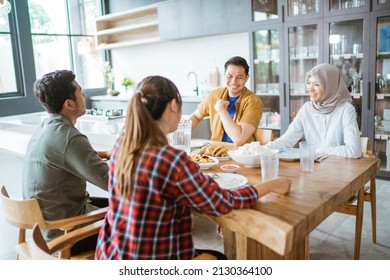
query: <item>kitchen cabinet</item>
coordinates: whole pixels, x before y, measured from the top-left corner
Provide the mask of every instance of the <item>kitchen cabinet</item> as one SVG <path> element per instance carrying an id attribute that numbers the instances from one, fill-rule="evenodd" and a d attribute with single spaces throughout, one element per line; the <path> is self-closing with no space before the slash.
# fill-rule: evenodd
<path id="1" fill-rule="evenodd" d="M 383 162 L 378 176 L 390 177 L 390 118 L 390 0 L 365 1 L 361 0 L 307 0 L 284 0 L 265 3 L 252 0 L 251 51 L 253 87 L 265 104 L 262 122 L 263 128 L 273 129 L 276 135 L 284 133 L 299 109 L 309 98 L 306 93 L 305 80 L 305 73 L 316 65 L 324 62 L 339 66 L 351 95 L 357 114 L 357 119 L 362 136 L 369 136 L 375 152 Z M 275 114 L 280 120 L 275 119 Z"/>
<path id="2" fill-rule="evenodd" d="M 225 5 L 226 1 L 222 0 L 215 0 L 211 1 L 203 0 L 202 3 L 202 29 L 210 34 L 215 34 L 228 33 L 228 23 L 229 17 L 225 16 L 228 14 L 228 5 Z"/>
<path id="3" fill-rule="evenodd" d="M 203 18 L 202 11 L 202 0 L 188 0 L 186 1 L 179 1 L 179 19 L 180 33 L 180 37 L 184 38 L 202 36 L 202 22 Z"/>
<path id="4" fill-rule="evenodd" d="M 156 1 L 156 4 L 142 6 L 116 13 L 109 14 L 96 18 L 96 35 L 97 47 L 100 49 L 110 49 L 135 45 L 145 44 L 168 40 L 173 40 L 239 32 L 246 32 L 250 22 L 250 0 L 170 0 L 168 1 Z"/>
<path id="5" fill-rule="evenodd" d="M 379 172 L 379 176 L 390 177 L 390 125 L 390 62 L 390 14 L 389 10 L 376 11 L 371 14 L 370 45 L 370 67 L 368 88 L 370 95 L 369 106 L 369 136 L 373 141 L 373 148 L 377 155 L 381 160 L 381 167 Z"/>
<path id="6" fill-rule="evenodd" d="M 158 10 L 160 33 L 161 40 L 171 40 L 207 36 L 246 31 L 250 23 L 250 0 L 215 0 L 211 1 L 207 0 L 173 0 L 159 3 Z"/>
<path id="7" fill-rule="evenodd" d="M 316 1 L 309 1 L 303 14 L 301 5 L 306 1 L 300 1 L 299 9 L 294 8 L 295 2 L 289 1 L 272 1 L 264 3 L 252 0 L 252 29 L 251 43 L 252 47 L 251 56 L 253 63 L 252 72 L 255 92 L 262 100 L 264 104 L 264 110 L 262 119 L 259 126 L 264 129 L 272 129 L 276 138 L 284 133 L 298 110 L 310 98 L 306 95 L 304 78 L 306 72 L 323 60 L 322 54 L 323 46 L 323 23 L 317 20 L 322 11 Z"/>
<path id="8" fill-rule="evenodd" d="M 174 0 L 175 1 L 167 1 L 159 4 L 158 9 L 159 24 L 159 28 L 160 36 L 161 40 L 171 40 L 180 38 L 179 15 L 179 5 L 178 1 Z"/>

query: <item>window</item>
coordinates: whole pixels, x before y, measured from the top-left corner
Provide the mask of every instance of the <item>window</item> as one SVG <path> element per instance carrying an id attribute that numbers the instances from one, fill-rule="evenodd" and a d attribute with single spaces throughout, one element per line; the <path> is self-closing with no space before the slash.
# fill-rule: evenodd
<path id="1" fill-rule="evenodd" d="M 76 78 L 83 88 L 95 88 L 104 87 L 104 81 L 102 72 L 104 52 L 95 50 L 94 33 L 94 19 L 99 13 L 99 6 L 100 2 L 96 0 L 28 0 L 32 40 L 34 55 L 36 78 L 40 77 L 44 74 L 57 69 L 72 69 L 76 74 Z"/>
<path id="2" fill-rule="evenodd" d="M 13 91 L 13 93 L 17 92 L 16 74 L 15 72 L 14 57 L 12 45 L 12 41 L 10 27 L 9 18 L 8 14 L 4 14 L 0 13 L 0 66 L 0 96 L 9 96 Z"/>
<path id="3" fill-rule="evenodd" d="M 32 84 L 34 80 L 49 72 L 59 69 L 70 69 L 75 72 L 77 80 L 84 89 L 105 87 L 103 75 L 103 64 L 105 52 L 95 49 L 94 34 L 95 30 L 94 23 L 95 17 L 101 14 L 100 9 L 102 0 L 27 0 L 23 1 L 9 0 L 11 7 L 11 14 L 0 15 L 0 101 L 6 97 L 29 97 L 25 99 L 19 101 L 24 103 L 32 94 Z M 8 110 L 8 105 L 9 100 L 0 104 L 1 111 Z"/>

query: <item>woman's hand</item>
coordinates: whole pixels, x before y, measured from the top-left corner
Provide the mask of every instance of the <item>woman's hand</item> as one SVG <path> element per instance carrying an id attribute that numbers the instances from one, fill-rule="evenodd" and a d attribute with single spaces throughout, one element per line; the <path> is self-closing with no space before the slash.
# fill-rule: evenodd
<path id="1" fill-rule="evenodd" d="M 279 194 L 285 194 L 289 192 L 291 187 L 291 183 L 292 183 L 290 179 L 282 177 L 280 177 L 267 181 L 272 184 L 271 189 L 270 191 Z"/>
<path id="2" fill-rule="evenodd" d="M 274 179 L 273 179 L 260 183 L 254 185 L 254 187 L 257 191 L 258 192 L 258 196 L 261 197 L 271 192 L 279 194 L 285 194 L 289 192 L 291 187 L 291 183 L 292 183 L 290 179 L 282 177 L 278 177 Z"/>

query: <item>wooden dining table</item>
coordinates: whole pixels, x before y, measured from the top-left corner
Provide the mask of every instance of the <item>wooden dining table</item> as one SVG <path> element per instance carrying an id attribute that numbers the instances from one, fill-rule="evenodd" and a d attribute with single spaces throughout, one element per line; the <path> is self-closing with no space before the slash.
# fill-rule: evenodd
<path id="1" fill-rule="evenodd" d="M 375 178 L 380 162 L 379 158 L 363 158 L 355 159 L 333 156 L 329 156 L 324 160 L 314 165 L 314 173 L 301 173 L 299 161 L 279 161 L 279 176 L 291 179 L 292 185 L 290 192 L 285 195 L 270 193 L 260 198 L 252 208 L 235 210 L 221 217 L 215 217 L 197 213 L 195 215 L 209 219 L 223 227 L 224 253 L 230 259 L 309 259 L 309 240 L 310 232 L 314 229 L 331 214 L 337 210 L 339 206 L 347 201 L 353 194 L 363 190 L 364 186 L 371 178 Z M 253 184 L 261 182 L 261 168 L 247 167 L 239 163 L 240 168 L 235 173 L 244 176 L 248 179 L 248 183 Z M 229 163 L 238 164 L 231 159 L 227 161 L 223 161 L 203 172 L 222 172 L 219 166 Z M 234 149 L 234 146 L 220 142 L 211 142 L 212 144 L 225 146 L 229 149 Z"/>

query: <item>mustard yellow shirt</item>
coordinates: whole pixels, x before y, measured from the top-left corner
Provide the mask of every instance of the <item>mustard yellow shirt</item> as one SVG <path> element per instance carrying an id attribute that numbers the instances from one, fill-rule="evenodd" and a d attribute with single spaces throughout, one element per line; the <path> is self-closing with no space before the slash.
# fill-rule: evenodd
<path id="1" fill-rule="evenodd" d="M 235 104 L 236 108 L 236 112 L 233 119 L 237 123 L 242 122 L 250 124 L 257 128 L 259 124 L 262 114 L 263 108 L 263 104 L 260 98 L 256 94 L 245 87 L 242 92 L 239 98 Z M 228 89 L 225 87 L 211 91 L 203 101 L 199 104 L 197 108 L 199 112 L 202 117 L 210 117 L 211 136 L 211 140 L 217 141 L 221 141 L 223 136 L 224 130 L 219 114 L 215 111 L 214 107 L 216 103 L 219 99 L 227 100 L 228 93 Z M 246 142 L 249 143 L 256 140 L 254 133 Z"/>

